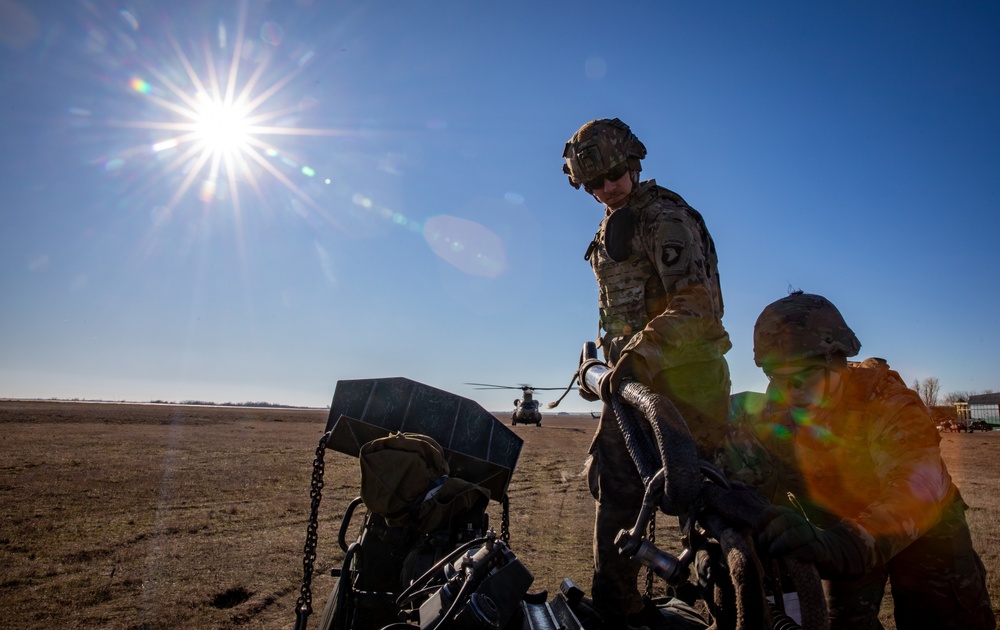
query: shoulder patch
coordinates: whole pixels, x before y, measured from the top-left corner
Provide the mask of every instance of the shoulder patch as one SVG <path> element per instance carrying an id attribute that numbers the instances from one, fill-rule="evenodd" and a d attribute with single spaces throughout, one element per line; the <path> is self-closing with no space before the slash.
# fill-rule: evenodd
<path id="1" fill-rule="evenodd" d="M 672 241 L 664 244 L 662 252 L 662 263 L 668 267 L 673 267 L 680 261 L 684 250 L 684 243 L 677 241 Z"/>
<path id="2" fill-rule="evenodd" d="M 661 274 L 677 275 L 687 273 L 691 263 L 692 253 L 692 240 L 690 232 L 681 219 L 676 215 L 676 211 L 666 210 L 656 214 L 652 221 L 646 224 L 644 237 L 649 257 L 657 266 Z"/>

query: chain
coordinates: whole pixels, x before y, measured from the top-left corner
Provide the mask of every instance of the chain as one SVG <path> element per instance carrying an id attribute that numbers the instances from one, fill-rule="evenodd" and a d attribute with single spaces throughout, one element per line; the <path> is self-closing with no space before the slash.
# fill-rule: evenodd
<path id="1" fill-rule="evenodd" d="M 505 493 L 502 498 L 501 534 L 500 538 L 505 543 L 509 544 L 510 539 L 509 526 L 509 496 Z"/>
<path id="2" fill-rule="evenodd" d="M 304 629 L 306 620 L 312 612 L 312 605 L 311 582 L 314 564 L 317 557 L 316 551 L 318 540 L 318 509 L 320 504 L 324 482 L 323 478 L 325 469 L 324 458 L 327 441 L 333 432 L 327 432 L 321 438 L 316 450 L 316 455 L 313 465 L 310 494 L 311 502 L 311 507 L 304 550 L 303 567 L 304 576 L 300 596 L 297 601 L 296 608 L 297 620 L 295 629 Z"/>
<path id="3" fill-rule="evenodd" d="M 650 516 L 647 533 L 647 538 L 650 545 L 655 545 L 656 517 L 656 513 L 654 510 Z M 652 599 L 653 581 L 653 572 L 651 568 L 647 566 L 645 574 L 645 595 L 648 599 Z"/>

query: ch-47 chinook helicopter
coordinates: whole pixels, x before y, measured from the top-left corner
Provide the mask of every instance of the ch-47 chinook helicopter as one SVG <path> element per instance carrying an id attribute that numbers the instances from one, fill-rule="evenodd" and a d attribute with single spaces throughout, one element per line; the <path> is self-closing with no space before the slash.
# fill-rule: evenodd
<path id="1" fill-rule="evenodd" d="M 533 392 L 543 390 L 562 390 L 566 388 L 549 388 L 535 387 L 524 384 L 516 386 L 508 386 L 477 383 L 464 383 L 468 385 L 472 385 L 479 389 L 521 389 L 523 398 L 513 400 L 515 408 L 511 416 L 511 425 L 515 427 L 518 423 L 525 424 L 533 424 L 540 426 L 542 417 L 538 401 L 533 398 Z"/>

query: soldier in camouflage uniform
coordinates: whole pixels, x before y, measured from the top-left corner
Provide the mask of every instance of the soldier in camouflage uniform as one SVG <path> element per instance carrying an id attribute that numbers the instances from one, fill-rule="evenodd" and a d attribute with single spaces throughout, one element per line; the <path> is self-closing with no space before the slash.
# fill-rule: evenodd
<path id="1" fill-rule="evenodd" d="M 984 566 L 973 548 L 964 513 L 967 508 L 939 453 L 940 437 L 922 401 L 881 358 L 849 363 L 861 345 L 834 305 L 821 296 L 796 292 L 769 305 L 758 318 L 754 332 L 754 359 L 770 380 L 766 395 L 741 394 L 734 397 L 734 413 L 724 461 L 731 478 L 752 485 L 774 503 L 761 520 L 757 549 L 773 556 L 791 553 L 818 566 L 827 593 L 832 629 L 882 629 L 878 615 L 887 579 L 891 586 L 897 629 L 996 628 L 986 584 Z"/>
<path id="2" fill-rule="evenodd" d="M 722 323 L 723 307 L 715 246 L 700 214 L 675 193 L 656 184 L 655 180 L 638 180 L 647 149 L 621 120 L 601 119 L 585 123 L 564 146 L 564 169 L 572 186 L 586 190 L 605 206 L 605 216 L 584 257 L 590 262 L 598 282 L 602 352 L 611 369 L 601 386 L 604 401 L 627 379 L 637 380 L 670 399 L 686 419 L 702 456 L 707 458 L 720 444 L 726 432 L 730 385 L 729 370 L 724 355 L 732 346 Z M 639 565 L 618 555 L 614 542 L 619 530 L 633 526 L 644 494 L 641 480 L 628 453 L 610 407 L 605 405 L 590 451 L 589 484 L 597 502 L 594 545 L 595 569 L 592 592 L 595 604 L 612 626 L 625 619 L 638 626 L 647 610 L 636 586 Z"/>

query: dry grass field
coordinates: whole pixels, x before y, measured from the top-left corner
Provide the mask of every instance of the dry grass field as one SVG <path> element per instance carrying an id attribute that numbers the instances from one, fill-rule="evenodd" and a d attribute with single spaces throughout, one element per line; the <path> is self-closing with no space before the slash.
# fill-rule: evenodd
<path id="1" fill-rule="evenodd" d="M 102 628 L 144 630 L 163 628 L 291 628 L 302 577 L 302 553 L 310 504 L 309 492 L 312 461 L 326 422 L 326 410 L 0 401 L 0 628 Z M 525 442 L 511 485 L 511 547 L 536 578 L 532 590 L 555 590 L 564 576 L 589 586 L 593 504 L 581 472 L 595 421 L 588 416 L 547 416 L 540 427 L 519 425 L 513 428 Z M 968 517 L 976 545 L 989 570 L 990 590 L 996 606 L 1000 601 L 1000 434 L 943 434 L 942 447 L 950 469 L 971 508 Z M 343 558 L 335 541 L 343 509 L 358 492 L 358 460 L 330 451 L 327 456 L 310 627 L 316 627 L 332 583 L 330 571 Z M 664 549 L 679 551 L 671 523 L 662 516 L 657 540 Z M 492 522 L 499 523 L 499 507 L 491 503 Z"/>

